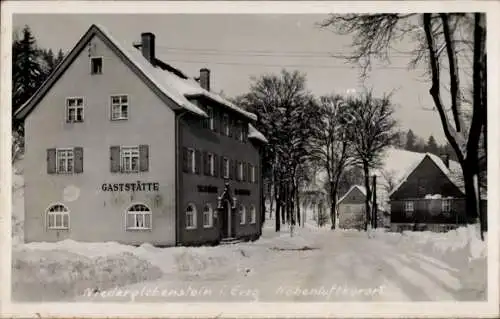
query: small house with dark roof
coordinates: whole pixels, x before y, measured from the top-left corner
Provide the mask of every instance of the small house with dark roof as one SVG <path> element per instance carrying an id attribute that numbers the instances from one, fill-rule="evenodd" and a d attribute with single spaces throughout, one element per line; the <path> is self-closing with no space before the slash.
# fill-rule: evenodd
<path id="1" fill-rule="evenodd" d="M 147 243 L 164 246 L 216 243 L 237 238 L 257 238 L 261 233 L 262 210 L 261 150 L 267 139 L 252 125 L 257 117 L 211 91 L 210 70 L 202 69 L 197 80 L 192 78 L 157 57 L 155 53 L 155 35 L 148 32 L 142 33 L 140 42 L 124 46 L 102 27 L 93 24 L 36 93 L 13 116 L 24 121 L 25 135 L 25 241 L 55 241 L 67 239 L 93 242 L 112 241 L 136 245 Z"/>
<path id="2" fill-rule="evenodd" d="M 458 163 L 450 160 L 448 156 L 439 157 L 433 154 L 427 153 L 407 170 L 406 174 L 388 195 L 390 200 L 391 214 L 391 229 L 395 231 L 410 230 L 428 230 L 441 231 L 454 228 L 466 222 L 465 209 L 465 193 L 460 178 L 461 171 Z"/>
<path id="3" fill-rule="evenodd" d="M 344 229 L 364 229 L 364 225 L 366 217 L 365 203 L 366 197 L 366 187 L 358 185 L 353 185 L 338 201 L 337 205 L 338 209 L 338 224 L 339 228 Z"/>

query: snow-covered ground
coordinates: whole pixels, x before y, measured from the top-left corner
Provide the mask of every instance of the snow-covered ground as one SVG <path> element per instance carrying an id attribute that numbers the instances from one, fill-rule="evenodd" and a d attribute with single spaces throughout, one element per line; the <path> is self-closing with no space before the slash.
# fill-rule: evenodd
<path id="1" fill-rule="evenodd" d="M 262 238 L 256 241 L 213 247 L 185 247 L 157 248 L 147 244 L 135 247 L 113 243 L 84 243 L 67 240 L 56 243 L 22 243 L 22 175 L 14 174 L 14 183 L 12 290 L 14 300 L 45 301 L 67 300 L 86 301 L 90 300 L 111 301 L 323 301 L 415 301 L 486 300 L 486 243 L 479 240 L 477 229 L 473 226 L 444 233 L 419 232 L 389 233 L 379 230 L 368 232 L 332 230 L 328 227 L 319 227 L 311 220 L 303 227 L 297 227 L 291 237 L 287 226 L 282 227 L 281 233 L 274 232 L 274 219 L 265 224 Z"/>

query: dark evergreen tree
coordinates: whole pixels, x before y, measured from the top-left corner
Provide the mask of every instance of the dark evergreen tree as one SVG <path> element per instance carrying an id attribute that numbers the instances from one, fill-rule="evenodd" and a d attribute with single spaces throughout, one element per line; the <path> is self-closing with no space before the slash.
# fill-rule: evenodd
<path id="1" fill-rule="evenodd" d="M 65 56 L 62 50 L 60 48 L 57 55 L 57 56 L 54 61 L 54 67 L 56 67 L 61 63 Z"/>
<path id="2" fill-rule="evenodd" d="M 426 147 L 426 152 L 428 152 L 436 155 L 440 155 L 439 153 L 439 149 L 436 141 L 435 138 L 431 135 L 428 140 Z"/>
<path id="3" fill-rule="evenodd" d="M 411 129 L 407 131 L 406 138 L 406 144 L 405 149 L 411 151 L 415 151 L 416 136 L 415 135 Z"/>

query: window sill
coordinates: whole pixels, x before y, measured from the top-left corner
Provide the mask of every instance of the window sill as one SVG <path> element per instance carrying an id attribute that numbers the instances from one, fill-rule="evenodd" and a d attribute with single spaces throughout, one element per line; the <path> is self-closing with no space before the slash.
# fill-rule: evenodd
<path id="1" fill-rule="evenodd" d="M 213 228 L 213 225 L 204 225 L 203 227 L 204 229 L 208 229 Z"/>
<path id="2" fill-rule="evenodd" d="M 83 120 L 79 121 L 68 121 L 67 119 L 66 123 L 68 124 L 83 123 L 84 121 Z"/>
<path id="3" fill-rule="evenodd" d="M 187 227 L 184 229 L 189 230 L 195 230 L 198 228 L 196 227 Z"/>
<path id="4" fill-rule="evenodd" d="M 68 231 L 70 230 L 69 227 L 49 227 L 48 230 L 50 231 L 52 230 L 61 231 L 63 230 Z"/>
<path id="5" fill-rule="evenodd" d="M 125 229 L 127 230 L 125 231 L 151 231 L 152 229 L 153 228 L 139 227 L 129 227 Z"/>
<path id="6" fill-rule="evenodd" d="M 126 121 L 128 120 L 128 116 L 127 118 L 113 118 L 109 120 L 113 122 L 118 121 L 116 122 L 122 121 Z"/>

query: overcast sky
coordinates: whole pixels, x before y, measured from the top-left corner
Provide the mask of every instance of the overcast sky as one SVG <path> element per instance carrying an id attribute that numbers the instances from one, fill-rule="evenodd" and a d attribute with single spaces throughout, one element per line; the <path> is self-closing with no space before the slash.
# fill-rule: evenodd
<path id="1" fill-rule="evenodd" d="M 53 15 L 23 15 L 15 14 L 13 21 L 15 29 L 26 24 L 30 26 L 41 48 L 70 50 L 93 23 L 103 25 L 119 41 L 128 46 L 140 39 L 140 32 L 153 32 L 156 36 L 156 56 L 192 76 L 197 76 L 199 68 L 206 67 L 212 71 L 212 88 L 232 97 L 248 91 L 252 77 L 267 73 L 277 73 L 283 68 L 306 73 L 308 89 L 316 95 L 345 92 L 351 89 L 361 90 L 362 84 L 359 79 L 359 70 L 330 55 L 349 51 L 350 37 L 339 36 L 328 30 L 320 29 L 316 24 L 328 16 L 322 15 L 221 14 L 129 15 L 87 15 L 75 14 Z M 441 143 L 445 141 L 437 112 L 426 110 L 434 105 L 428 93 L 431 84 L 422 77 L 423 69 L 413 70 L 406 69 L 409 57 L 403 54 L 396 54 L 391 59 L 392 65 L 373 68 L 365 84 L 379 94 L 396 90 L 393 97 L 396 108 L 395 116 L 403 130 L 411 129 L 425 140 L 432 134 Z"/>

